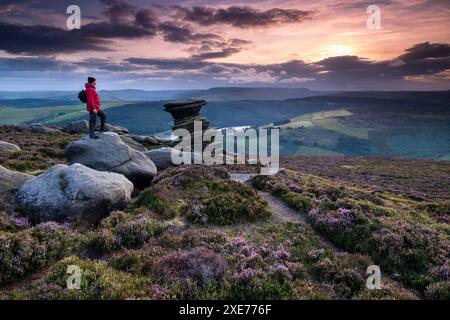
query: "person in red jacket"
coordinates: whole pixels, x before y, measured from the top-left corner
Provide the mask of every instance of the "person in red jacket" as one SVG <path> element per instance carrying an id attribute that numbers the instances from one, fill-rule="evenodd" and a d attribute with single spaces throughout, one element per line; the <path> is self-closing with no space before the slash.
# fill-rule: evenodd
<path id="1" fill-rule="evenodd" d="M 86 108 L 90 115 L 89 128 L 89 134 L 91 138 L 96 139 L 100 138 L 95 134 L 96 117 L 99 116 L 101 121 L 101 125 L 100 130 L 102 132 L 106 131 L 105 129 L 106 115 L 101 108 L 99 95 L 96 91 L 96 79 L 92 77 L 88 77 L 88 83 L 85 84 L 87 100 Z"/>

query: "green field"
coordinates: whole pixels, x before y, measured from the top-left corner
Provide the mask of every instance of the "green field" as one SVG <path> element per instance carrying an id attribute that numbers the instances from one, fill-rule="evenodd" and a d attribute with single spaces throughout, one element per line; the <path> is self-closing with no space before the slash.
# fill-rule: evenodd
<path id="1" fill-rule="evenodd" d="M 39 122 L 43 124 L 57 124 L 62 122 L 74 120 L 86 115 L 85 104 L 69 105 L 47 106 L 27 108 L 25 107 L 13 107 L 5 106 L 0 103 L 0 111 L 1 115 L 0 120 L 0 125 L 26 123 L 35 122 Z M 102 106 L 105 110 L 117 107 L 124 106 L 130 102 L 107 102 Z"/>

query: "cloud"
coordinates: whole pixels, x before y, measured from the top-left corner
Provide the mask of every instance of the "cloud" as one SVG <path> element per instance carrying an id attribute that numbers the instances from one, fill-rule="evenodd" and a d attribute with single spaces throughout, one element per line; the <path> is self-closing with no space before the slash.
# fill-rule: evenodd
<path id="1" fill-rule="evenodd" d="M 103 12 L 104 15 L 108 17 L 109 21 L 113 24 L 128 24 L 134 22 L 137 9 L 136 7 L 129 4 L 123 1 L 113 0 L 100 0 L 107 7 Z"/>
<path id="2" fill-rule="evenodd" d="M 405 61 L 416 61 L 422 59 L 429 59 L 446 58 L 450 57 L 450 45 L 443 43 L 435 43 L 431 44 L 427 42 L 417 44 L 410 48 L 406 50 L 405 49 L 406 53 L 400 56 L 399 58 Z"/>
<path id="3" fill-rule="evenodd" d="M 311 17 L 313 13 L 310 11 L 306 11 L 295 9 L 286 9 L 274 8 L 264 11 L 246 6 L 233 6 L 226 8 L 216 8 L 196 6 L 191 8 L 189 8 L 178 6 L 172 6 L 177 11 L 179 18 L 188 21 L 201 25 L 206 26 L 217 24 L 227 24 L 238 28 L 261 27 L 266 27 L 276 25 L 291 23 L 300 23 Z"/>
<path id="4" fill-rule="evenodd" d="M 104 39 L 96 39 L 77 30 L 69 31 L 49 26 L 26 26 L 0 23 L 0 49 L 4 50 L 10 53 L 21 54 L 54 54 L 60 52 L 71 52 L 95 50 L 100 51 L 107 50 L 108 41 Z"/>
<path id="5" fill-rule="evenodd" d="M 0 70 L 5 71 L 23 72 L 34 71 L 74 71 L 76 68 L 76 66 L 70 63 L 50 58 L 23 57 L 16 58 L 0 58 Z"/>
<path id="6" fill-rule="evenodd" d="M 200 81 L 204 86 L 234 84 L 265 84 L 285 86 L 306 86 L 313 89 L 332 90 L 379 89 L 391 90 L 395 88 L 421 88 L 424 83 L 430 88 L 437 83 L 441 86 L 449 83 L 450 58 L 449 45 L 436 43 L 423 43 L 415 45 L 405 50 L 403 54 L 392 60 L 380 61 L 375 61 L 356 56 L 343 56 L 333 57 L 314 62 L 295 60 L 274 64 L 247 64 L 216 62 L 209 60 L 212 58 L 221 57 L 226 54 L 226 49 L 239 44 L 244 45 L 248 43 L 234 39 L 223 43 L 223 52 L 210 55 L 206 47 L 203 54 L 194 54 L 187 58 L 166 59 L 133 57 L 115 61 L 109 58 L 99 59 L 86 59 L 70 63 L 50 58 L 6 58 L 0 59 L 0 70 L 4 72 L 53 71 L 53 72 L 66 71 L 71 74 L 82 72 L 87 68 L 99 75 L 114 77 L 121 80 L 143 78 L 143 79 L 179 81 Z"/>
<path id="7" fill-rule="evenodd" d="M 124 60 L 131 65 L 137 65 L 145 67 L 151 67 L 166 70 L 197 70 L 202 68 L 208 65 L 207 62 L 188 59 L 159 59 L 139 58 L 128 58 Z"/>

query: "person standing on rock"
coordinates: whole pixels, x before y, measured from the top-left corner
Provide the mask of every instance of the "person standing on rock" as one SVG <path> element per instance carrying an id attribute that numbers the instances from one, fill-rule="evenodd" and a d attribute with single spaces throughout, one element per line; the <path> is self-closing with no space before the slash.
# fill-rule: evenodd
<path id="1" fill-rule="evenodd" d="M 97 139 L 99 138 L 95 133 L 96 118 L 99 116 L 101 120 L 101 124 L 100 131 L 102 132 L 106 131 L 105 129 L 106 115 L 101 108 L 99 95 L 96 91 L 96 79 L 92 77 L 88 77 L 88 82 L 85 84 L 87 101 L 86 108 L 90 115 L 89 128 L 89 134 L 90 138 Z"/>

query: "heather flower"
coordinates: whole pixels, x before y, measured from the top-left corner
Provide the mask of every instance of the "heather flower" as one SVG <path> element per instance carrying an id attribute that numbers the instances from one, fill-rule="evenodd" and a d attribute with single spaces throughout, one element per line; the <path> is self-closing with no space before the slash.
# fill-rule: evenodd
<path id="1" fill-rule="evenodd" d="M 289 260 L 291 257 L 290 253 L 286 251 L 284 247 L 282 245 L 278 245 L 276 249 L 273 253 L 273 255 L 276 259 L 283 260 Z"/>
<path id="2" fill-rule="evenodd" d="M 151 291 L 151 295 L 152 299 L 157 300 L 165 300 L 169 298 L 169 297 L 165 289 L 158 284 L 156 284 L 152 287 Z"/>
<path id="3" fill-rule="evenodd" d="M 289 271 L 288 267 L 283 264 L 279 263 L 276 263 L 273 267 L 272 266 L 273 270 L 280 272 L 284 272 L 288 273 Z"/>
<path id="4" fill-rule="evenodd" d="M 291 191 L 298 193 L 302 193 L 302 189 L 297 185 L 292 183 L 290 184 L 288 185 L 290 186 L 288 186 Z"/>
<path id="5" fill-rule="evenodd" d="M 118 226 L 115 231 L 119 238 L 122 245 L 126 246 L 130 246 L 140 244 L 142 244 L 146 242 L 148 238 L 147 226 L 149 223 L 149 219 L 143 216 L 136 218 L 127 222 L 123 224 Z"/>
<path id="6" fill-rule="evenodd" d="M 238 272 L 237 272 L 233 275 L 233 279 L 239 281 L 247 281 L 255 277 L 256 275 L 256 271 L 250 268 L 246 268 Z"/>
<path id="7" fill-rule="evenodd" d="M 450 279 L 449 260 L 447 258 L 443 265 L 439 266 L 433 268 L 430 273 L 430 277 L 435 281 L 449 281 Z"/>
<path id="8" fill-rule="evenodd" d="M 260 245 L 259 250 L 261 254 L 261 255 L 265 257 L 266 256 L 270 253 L 270 249 L 267 243 L 262 243 L 264 244 Z"/>
<path id="9" fill-rule="evenodd" d="M 311 210 L 308 214 L 308 218 L 312 220 L 316 226 L 324 229 L 330 232 L 346 231 L 353 223 L 352 217 L 351 210 L 344 208 L 339 208 L 336 210 L 332 210 L 322 213 L 316 209 Z"/>
<path id="10" fill-rule="evenodd" d="M 321 249 L 313 250 L 309 251 L 308 253 L 308 257 L 312 259 L 312 260 L 316 260 L 320 258 L 325 255 L 325 251 L 322 247 Z"/>
<path id="11" fill-rule="evenodd" d="M 53 221 L 47 221 L 49 222 L 44 222 L 37 225 L 36 228 L 41 231 L 46 232 L 51 232 L 64 229 L 67 229 L 67 225 L 65 225 L 59 224 Z"/>
<path id="12" fill-rule="evenodd" d="M 319 196 L 318 200 L 320 203 L 329 202 L 330 200 L 330 198 L 326 195 L 323 195 Z"/>
<path id="13" fill-rule="evenodd" d="M 243 237 L 239 236 L 237 237 L 236 237 L 230 240 L 230 244 L 235 247 L 239 247 L 244 246 L 246 245 L 246 241 Z"/>
<path id="14" fill-rule="evenodd" d="M 31 223 L 29 221 L 26 217 L 13 217 L 12 220 L 15 225 L 20 228 L 27 228 L 31 227 Z"/>
<path id="15" fill-rule="evenodd" d="M 309 219 L 313 220 L 314 221 L 320 213 L 320 211 L 318 209 L 314 208 L 309 211 L 307 215 Z"/>

